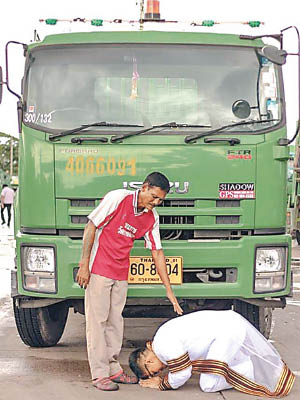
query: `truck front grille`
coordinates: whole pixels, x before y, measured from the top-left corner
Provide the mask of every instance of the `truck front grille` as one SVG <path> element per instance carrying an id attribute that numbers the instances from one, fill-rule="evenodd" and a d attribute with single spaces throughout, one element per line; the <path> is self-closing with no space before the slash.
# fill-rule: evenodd
<path id="1" fill-rule="evenodd" d="M 188 224 L 194 224 L 194 216 L 160 216 L 159 219 L 161 226 L 162 224 L 169 225 Z"/>
<path id="2" fill-rule="evenodd" d="M 240 217 L 238 216 L 216 216 L 216 224 L 239 224 L 240 220 Z"/>
<path id="3" fill-rule="evenodd" d="M 71 218 L 71 223 L 74 224 L 85 224 L 89 221 L 88 220 L 87 216 L 82 216 L 72 215 Z"/>
<path id="4" fill-rule="evenodd" d="M 240 207 L 240 200 L 217 200 L 216 203 L 216 207 L 223 207 L 221 208 L 228 207 Z"/>
<path id="5" fill-rule="evenodd" d="M 70 203 L 71 207 L 95 207 L 95 199 L 91 200 L 92 199 L 73 199 L 69 201 L 71 202 Z"/>
<path id="6" fill-rule="evenodd" d="M 159 215 L 161 238 L 164 240 L 186 240 L 193 241 L 218 239 L 235 240 L 240 239 L 242 236 L 254 234 L 251 230 L 242 228 L 243 222 L 244 209 L 248 202 L 244 200 L 197 199 L 179 199 L 165 199 L 157 209 Z M 99 203 L 99 199 L 64 199 L 68 202 L 69 216 L 69 227 L 64 226 L 64 230 L 73 229 L 82 230 L 84 225 L 88 222 L 87 216 Z"/>
<path id="7" fill-rule="evenodd" d="M 195 205 L 195 200 L 189 200 L 179 199 L 175 200 L 171 199 L 172 200 L 167 199 L 162 202 L 162 204 L 158 207 L 194 207 Z"/>

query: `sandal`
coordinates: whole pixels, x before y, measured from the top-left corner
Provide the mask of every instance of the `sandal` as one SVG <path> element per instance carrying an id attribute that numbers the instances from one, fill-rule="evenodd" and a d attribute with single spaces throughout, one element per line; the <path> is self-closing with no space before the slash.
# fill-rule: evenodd
<path id="1" fill-rule="evenodd" d="M 119 386 L 107 377 L 103 378 L 99 378 L 93 381 L 93 386 L 95 386 L 98 390 L 109 391 L 115 391 L 119 389 Z"/>
<path id="2" fill-rule="evenodd" d="M 135 376 L 130 376 L 128 375 L 123 371 L 120 372 L 108 378 L 111 379 L 112 382 L 124 384 L 137 384 L 138 382 L 138 378 Z"/>

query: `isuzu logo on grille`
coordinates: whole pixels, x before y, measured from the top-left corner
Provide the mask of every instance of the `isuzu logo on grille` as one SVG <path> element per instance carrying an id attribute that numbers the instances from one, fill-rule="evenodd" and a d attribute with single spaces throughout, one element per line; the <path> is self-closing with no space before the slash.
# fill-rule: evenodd
<path id="1" fill-rule="evenodd" d="M 188 193 L 189 189 L 189 182 L 182 182 L 184 183 L 178 182 L 170 182 L 170 186 L 171 188 L 169 193 L 172 194 L 172 193 L 183 194 Z M 142 186 L 143 182 L 123 182 L 123 188 L 126 189 L 138 189 Z"/>

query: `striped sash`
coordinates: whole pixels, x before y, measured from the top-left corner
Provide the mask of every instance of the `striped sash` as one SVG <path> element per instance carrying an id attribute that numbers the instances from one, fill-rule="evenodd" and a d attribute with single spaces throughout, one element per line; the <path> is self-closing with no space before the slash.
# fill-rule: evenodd
<path id="1" fill-rule="evenodd" d="M 179 357 L 175 359 L 169 360 L 167 362 L 168 367 L 170 372 L 173 373 L 183 370 L 188 367 L 191 366 L 191 361 L 189 357 L 189 355 L 186 351 L 186 353 Z"/>
<path id="2" fill-rule="evenodd" d="M 192 362 L 192 373 L 205 373 L 222 375 L 226 380 L 230 384 L 236 389 L 245 393 L 262 397 L 285 397 L 291 390 L 295 380 L 295 377 L 285 363 L 281 376 L 273 393 L 264 386 L 260 385 L 238 373 L 233 370 L 224 362 L 213 360 L 197 360 Z"/>
<path id="3" fill-rule="evenodd" d="M 247 378 L 230 368 L 227 363 L 215 360 L 199 360 L 191 361 L 187 352 L 176 359 L 168 360 L 167 363 L 170 373 L 175 373 L 192 366 L 192 373 L 204 373 L 222 375 L 230 385 L 231 384 L 235 389 L 245 393 L 262 397 L 285 397 L 291 390 L 295 380 L 295 376 L 285 364 L 281 375 L 274 392 L 272 392 L 267 388 Z M 165 376 L 162 381 L 160 386 L 160 390 L 168 390 L 172 389 L 167 376 Z"/>

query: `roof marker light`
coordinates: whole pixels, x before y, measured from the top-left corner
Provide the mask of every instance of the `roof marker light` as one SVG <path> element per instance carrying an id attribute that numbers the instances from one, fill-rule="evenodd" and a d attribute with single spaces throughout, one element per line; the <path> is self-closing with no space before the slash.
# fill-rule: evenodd
<path id="1" fill-rule="evenodd" d="M 216 21 L 210 20 L 203 20 L 201 25 L 204 26 L 210 27 L 214 26 L 215 22 Z"/>
<path id="2" fill-rule="evenodd" d="M 249 21 L 247 24 L 251 27 L 253 28 L 258 27 L 260 27 L 261 24 L 265 24 L 263 22 L 259 21 Z"/>
<path id="3" fill-rule="evenodd" d="M 49 18 L 45 20 L 45 23 L 48 25 L 56 25 L 57 21 L 58 21 L 57 19 Z"/>
<path id="4" fill-rule="evenodd" d="M 246 21 L 224 21 L 204 20 L 188 22 L 189 21 L 171 20 L 173 21 L 165 20 L 160 18 L 159 5 L 159 0 L 148 0 L 147 7 L 147 13 L 145 13 L 145 19 L 135 20 L 126 20 L 117 18 L 112 20 L 98 19 L 72 18 L 74 19 L 59 19 L 53 18 L 43 19 L 39 19 L 39 22 L 44 22 L 48 25 L 52 25 L 53 26 L 61 22 L 78 23 L 89 23 L 93 26 L 97 26 L 100 27 L 104 24 L 118 24 L 125 23 L 134 24 L 148 22 L 171 23 L 187 23 L 191 26 L 198 27 L 213 27 L 218 24 L 238 24 L 247 25 L 252 28 L 258 28 L 266 23 L 258 20 Z"/>
<path id="5" fill-rule="evenodd" d="M 103 19 L 92 19 L 91 21 L 91 25 L 96 26 L 103 26 Z"/>
<path id="6" fill-rule="evenodd" d="M 256 20 L 257 21 L 238 22 L 240 21 L 217 21 L 219 22 L 212 20 L 204 20 L 202 21 L 197 22 L 195 21 L 190 24 L 193 26 L 195 26 L 212 27 L 217 24 L 239 24 L 248 25 L 252 28 L 257 28 L 261 26 L 259 25 L 264 25 L 264 22 Z"/>

